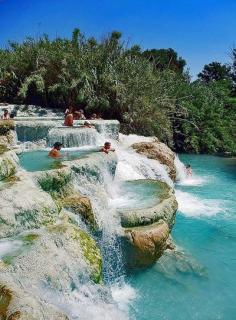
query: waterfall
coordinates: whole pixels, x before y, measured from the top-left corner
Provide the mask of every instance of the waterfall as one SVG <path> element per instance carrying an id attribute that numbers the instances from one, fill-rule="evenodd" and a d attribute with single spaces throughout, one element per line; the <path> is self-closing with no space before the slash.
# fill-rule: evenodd
<path id="1" fill-rule="evenodd" d="M 101 234 L 99 238 L 100 247 L 104 258 L 104 280 L 108 283 L 113 283 L 122 278 L 124 274 L 122 252 L 121 250 L 119 237 L 122 233 L 122 228 L 120 223 L 120 219 L 116 210 L 116 208 L 111 205 L 111 200 L 118 192 L 119 186 L 114 181 L 114 171 L 109 161 L 107 161 L 106 157 L 101 157 L 99 162 L 96 163 L 95 167 L 96 177 L 92 176 L 89 171 L 75 172 L 75 178 L 74 180 L 75 188 L 83 194 L 89 197 L 92 203 L 92 205 Z"/>
<path id="2" fill-rule="evenodd" d="M 176 154 L 175 159 L 175 161 L 174 161 L 176 169 L 177 177 L 177 181 L 182 182 L 180 181 L 184 181 L 187 177 L 186 169 L 184 164 L 180 161 L 179 157 Z"/>
<path id="3" fill-rule="evenodd" d="M 71 147 L 92 146 L 97 146 L 99 142 L 98 134 L 96 130 L 94 128 L 74 127 L 62 127 L 58 128 L 53 128 L 48 132 L 47 139 L 47 145 L 51 147 L 54 143 L 58 141 L 64 144 L 62 145 L 67 148 Z"/>
<path id="4" fill-rule="evenodd" d="M 29 141 L 34 142 L 32 141 L 36 142 L 40 140 L 46 139 L 48 133 L 50 129 L 56 126 L 62 125 L 63 124 L 63 120 L 56 120 L 58 119 L 53 120 L 49 118 L 50 119 L 45 119 L 38 121 L 36 117 L 36 119 L 28 118 L 25 119 L 15 119 L 16 130 L 18 141 L 23 142 Z"/>

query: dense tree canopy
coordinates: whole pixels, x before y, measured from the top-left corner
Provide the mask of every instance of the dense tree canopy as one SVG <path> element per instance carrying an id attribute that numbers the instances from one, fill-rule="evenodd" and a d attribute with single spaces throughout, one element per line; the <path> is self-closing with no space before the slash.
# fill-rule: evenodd
<path id="1" fill-rule="evenodd" d="M 98 42 L 95 38 L 86 38 L 78 29 L 74 29 L 71 39 L 58 38 L 51 41 L 46 35 L 36 40 L 28 37 L 23 43 L 16 43 L 10 42 L 8 49 L 0 49 L 0 100 L 15 103 L 37 104 L 48 107 L 64 108 L 70 104 L 80 108 L 84 108 L 87 114 L 94 112 L 101 112 L 104 118 L 117 118 L 121 123 L 123 132 L 147 135 L 154 135 L 179 151 L 194 152 L 235 152 L 235 108 L 231 101 L 231 93 L 228 87 L 217 78 L 212 78 L 208 81 L 197 81 L 191 84 L 184 68 L 186 62 L 172 49 L 147 50 L 143 52 L 138 45 L 127 47 L 119 32 L 115 31 L 105 38 Z"/>
<path id="2" fill-rule="evenodd" d="M 213 62 L 209 64 L 207 64 L 205 65 L 202 71 L 198 74 L 198 78 L 205 82 L 218 81 L 227 80 L 232 81 L 231 78 L 231 67 L 224 64 L 222 64 L 218 62 Z"/>
<path id="3" fill-rule="evenodd" d="M 147 58 L 148 60 L 154 64 L 155 68 L 162 71 L 163 70 L 168 69 L 172 70 L 176 72 L 183 73 L 186 62 L 182 57 L 178 57 L 178 54 L 171 48 L 167 49 L 156 49 L 146 50 L 143 52 L 143 56 Z"/>

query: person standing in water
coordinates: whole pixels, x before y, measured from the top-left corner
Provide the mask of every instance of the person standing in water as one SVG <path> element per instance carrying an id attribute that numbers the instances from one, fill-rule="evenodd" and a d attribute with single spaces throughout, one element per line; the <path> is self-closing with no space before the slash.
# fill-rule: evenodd
<path id="1" fill-rule="evenodd" d="M 73 126 L 73 119 L 74 121 L 73 113 L 73 109 L 71 106 L 70 108 L 66 110 L 65 114 L 65 118 L 64 125 L 67 126 Z"/>
<path id="2" fill-rule="evenodd" d="M 186 172 L 187 176 L 192 176 L 192 169 L 190 164 L 188 164 L 184 167 L 186 168 Z"/>
<path id="3" fill-rule="evenodd" d="M 103 152 L 107 154 L 110 152 L 108 151 L 115 152 L 115 149 L 113 148 L 111 148 L 111 143 L 109 142 L 105 142 L 104 146 L 98 151 Z"/>
<path id="4" fill-rule="evenodd" d="M 60 151 L 62 147 L 62 143 L 58 142 L 54 143 L 52 150 L 49 152 L 48 156 L 52 157 L 53 158 L 61 158 L 62 156 L 60 152 Z"/>

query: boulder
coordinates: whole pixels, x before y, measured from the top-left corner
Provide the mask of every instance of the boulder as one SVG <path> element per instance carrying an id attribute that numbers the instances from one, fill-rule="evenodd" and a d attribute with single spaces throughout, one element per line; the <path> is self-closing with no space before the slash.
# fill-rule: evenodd
<path id="1" fill-rule="evenodd" d="M 121 223 L 124 233 L 122 240 L 125 263 L 128 268 L 140 268 L 147 267 L 154 263 L 163 253 L 166 248 L 170 246 L 170 233 L 175 221 L 176 213 L 178 206 L 173 189 L 164 182 L 155 180 L 148 180 L 151 182 L 156 184 L 159 189 L 158 201 L 154 206 L 141 209 L 128 209 L 120 211 Z"/>
<path id="2" fill-rule="evenodd" d="M 175 157 L 175 155 L 173 151 L 166 145 L 156 140 L 152 142 L 141 142 L 133 144 L 132 147 L 138 153 L 146 156 L 147 158 L 157 160 L 162 164 L 166 166 L 170 177 L 174 182 L 176 179 L 176 168 L 174 163 Z"/>
<path id="3" fill-rule="evenodd" d="M 156 180 L 144 180 L 157 185 L 158 191 L 158 201 L 154 206 L 146 208 L 140 209 L 132 209 L 120 210 L 120 214 L 121 224 L 123 228 L 131 227 L 135 227 L 139 226 L 150 225 L 160 220 L 164 220 L 168 225 L 171 230 L 175 222 L 175 217 L 178 206 L 175 196 L 174 191 L 171 187 L 164 182 Z"/>
<path id="4" fill-rule="evenodd" d="M 128 228 L 124 230 L 125 234 L 123 240 L 124 253 L 126 264 L 129 268 L 140 268 L 149 266 L 155 262 L 162 255 L 164 251 L 167 247 L 167 242 L 169 235 L 170 230 L 167 223 L 162 220 L 151 225 L 147 226 Z"/>

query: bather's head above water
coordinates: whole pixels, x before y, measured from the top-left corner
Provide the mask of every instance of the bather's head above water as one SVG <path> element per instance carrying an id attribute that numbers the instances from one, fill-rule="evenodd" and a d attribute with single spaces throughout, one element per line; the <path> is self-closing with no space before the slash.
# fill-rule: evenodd
<path id="1" fill-rule="evenodd" d="M 60 158 L 61 156 L 61 155 L 60 151 L 63 145 L 61 142 L 55 142 L 51 151 L 50 151 L 48 155 L 53 158 Z"/>

